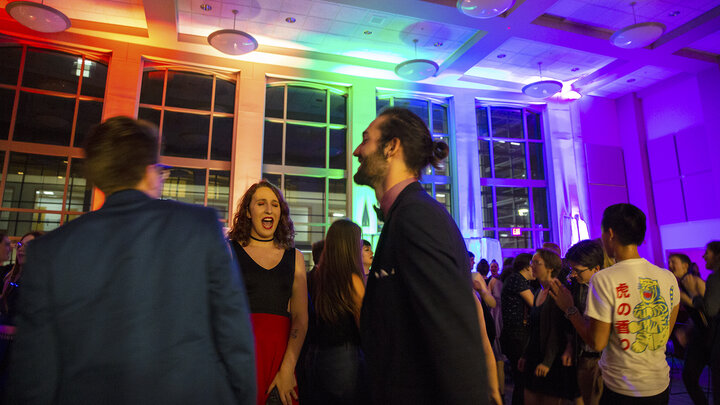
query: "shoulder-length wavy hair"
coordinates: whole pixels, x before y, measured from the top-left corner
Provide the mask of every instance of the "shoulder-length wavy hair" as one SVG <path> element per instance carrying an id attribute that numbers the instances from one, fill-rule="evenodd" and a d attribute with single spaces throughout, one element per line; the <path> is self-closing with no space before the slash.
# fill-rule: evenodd
<path id="1" fill-rule="evenodd" d="M 289 207 L 280 190 L 267 180 L 263 179 L 249 187 L 243 196 L 238 205 L 228 237 L 243 246 L 247 246 L 250 240 L 252 221 L 249 215 L 252 198 L 257 190 L 261 187 L 265 187 L 273 191 L 278 200 L 281 211 L 278 225 L 274 234 L 274 242 L 276 246 L 284 249 L 288 249 L 294 247 L 294 239 L 295 233 L 293 223 L 289 215 Z"/>
<path id="2" fill-rule="evenodd" d="M 352 278 L 352 273 L 363 279 L 361 228 L 349 219 L 341 219 L 334 222 L 329 229 L 326 236 L 324 248 L 317 268 L 309 274 L 310 279 L 309 288 L 310 296 L 316 312 L 320 318 L 330 323 L 336 322 L 345 314 L 359 315 L 360 308 L 356 306 L 353 299 L 355 294 Z"/>

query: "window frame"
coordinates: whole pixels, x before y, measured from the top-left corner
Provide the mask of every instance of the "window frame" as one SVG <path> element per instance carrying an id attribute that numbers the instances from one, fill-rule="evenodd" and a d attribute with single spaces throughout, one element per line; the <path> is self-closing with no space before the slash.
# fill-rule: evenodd
<path id="1" fill-rule="evenodd" d="M 179 169 L 201 169 L 205 171 L 204 196 L 202 205 L 208 206 L 211 171 L 229 171 L 229 183 L 227 219 L 222 218 L 222 212 L 219 212 L 218 220 L 226 226 L 230 226 L 235 208 L 232 205 L 234 188 L 233 171 L 237 138 L 238 84 L 239 80 L 238 73 L 223 72 L 175 64 L 170 65 L 144 59 L 142 73 L 139 83 L 138 99 L 135 116 L 139 117 L 140 107 L 161 112 L 158 128 L 158 147 L 159 163 Z M 164 129 L 165 111 L 198 115 L 209 116 L 208 139 L 207 153 L 205 158 L 198 158 L 162 155 L 162 140 Z M 191 73 L 212 76 L 211 105 L 210 111 L 190 108 L 166 106 L 166 102 L 169 71 L 184 73 Z M 212 142 L 214 117 L 233 118 L 233 126 L 230 161 L 212 159 Z M 141 103 L 142 75 L 150 71 L 160 71 L 164 72 L 161 101 L 160 105 Z M 217 79 L 233 81 L 236 86 L 234 100 L 234 109 L 232 113 L 220 112 L 215 111 Z M 168 186 L 173 186 L 170 180 L 163 190 Z"/>
<path id="2" fill-rule="evenodd" d="M 423 173 L 419 181 L 428 192 L 426 186 L 430 185 L 429 193 L 433 198 L 437 200 L 437 185 L 447 185 L 450 189 L 450 204 L 442 203 L 448 210 L 451 216 L 455 218 L 458 211 L 458 191 L 454 181 L 457 179 L 457 161 L 455 129 L 455 123 L 453 117 L 453 97 L 448 95 L 431 94 L 416 92 L 407 92 L 377 88 L 376 93 L 376 112 L 380 112 L 377 107 L 378 100 L 383 99 L 389 99 L 388 107 L 395 107 L 395 99 L 410 99 L 428 102 L 428 107 L 428 128 L 434 141 L 444 137 L 449 147 L 449 154 L 447 158 L 448 174 L 444 175 L 435 173 L 436 169 L 431 165 L 427 166 L 431 169 L 431 174 Z M 433 111 L 433 105 L 438 105 L 445 108 L 447 119 L 447 133 L 434 132 Z"/>
<path id="3" fill-rule="evenodd" d="M 550 170 L 548 163 L 548 150 L 549 146 L 543 124 L 544 112 L 531 106 L 494 103 L 488 103 L 481 100 L 476 100 L 475 110 L 484 109 L 486 113 L 486 124 L 488 136 L 481 136 L 477 128 L 476 137 L 478 142 L 488 142 L 489 146 L 488 156 L 491 177 L 484 177 L 484 171 L 482 166 L 478 165 L 480 187 L 491 187 L 492 193 L 493 223 L 488 227 L 482 214 L 483 223 L 482 234 L 493 231 L 494 239 L 500 240 L 500 232 L 507 232 L 509 238 L 513 228 L 519 228 L 522 233 L 530 232 L 530 247 L 502 247 L 503 250 L 510 250 L 525 251 L 541 247 L 543 243 L 543 234 L 547 232 L 551 240 L 553 233 L 553 216 L 551 212 L 550 195 L 551 191 Z M 516 188 L 524 188 L 527 192 L 529 226 L 507 227 L 499 227 L 497 189 L 499 187 Z M 496 178 L 496 171 L 494 143 L 499 141 L 522 143 L 523 147 L 525 163 L 525 178 L 521 179 L 513 178 Z M 492 108 L 513 109 L 520 110 L 521 116 L 523 138 L 517 138 L 493 137 Z M 535 212 L 534 189 L 545 189 L 548 224 L 538 227 L 536 223 Z M 543 170 L 544 180 L 532 179 L 532 171 L 530 149 L 530 144 L 542 144 Z M 528 135 L 528 117 L 531 113 L 536 115 L 538 120 L 539 139 L 531 139 Z M 478 145 L 478 155 L 481 149 Z"/>
<path id="4" fill-rule="evenodd" d="M 264 162 L 265 156 L 263 148 L 261 171 L 263 179 L 266 174 L 280 177 L 280 184 L 275 184 L 287 198 L 285 183 L 286 176 L 320 178 L 324 179 L 323 204 L 323 214 L 324 222 L 298 222 L 293 218 L 294 224 L 310 228 L 321 227 L 324 235 L 334 221 L 330 215 L 330 180 L 345 180 L 345 217 L 349 217 L 351 210 L 351 184 L 348 177 L 350 173 L 352 152 L 351 147 L 351 123 L 350 115 L 351 107 L 350 88 L 346 87 L 309 81 L 293 80 L 281 78 L 267 77 L 266 90 L 270 88 L 283 87 L 283 118 L 273 117 L 268 117 L 265 112 L 263 116 L 263 124 L 268 122 L 282 125 L 281 164 L 270 164 Z M 286 164 L 287 130 L 287 124 L 302 126 L 307 126 L 325 129 L 325 160 L 323 168 L 317 167 L 292 166 Z M 326 114 L 324 123 L 312 121 L 307 121 L 287 118 L 288 108 L 288 87 L 301 87 L 326 91 L 325 109 Z M 345 130 L 345 169 L 330 168 L 330 134 L 332 130 Z M 331 94 L 346 96 L 346 124 L 336 124 L 331 122 Z M 309 264 L 310 249 L 300 248 Z M 265 135 L 263 132 L 263 146 Z M 310 244 L 314 243 L 311 238 Z"/>
<path id="5" fill-rule="evenodd" d="M 0 47 L 21 47 L 21 56 L 16 84 L 6 84 L 0 83 L 0 88 L 15 91 L 7 139 L 0 139 L 0 149 L 4 154 L 2 162 L 2 170 L 0 181 L 0 202 L 4 201 L 5 188 L 6 186 L 11 153 L 21 153 L 31 155 L 61 157 L 66 159 L 66 163 L 61 210 L 57 210 L 3 207 L 0 203 L 0 212 L 30 213 L 39 216 L 46 214 L 60 215 L 59 227 L 70 221 L 69 217 L 77 217 L 91 210 L 95 194 L 91 192 L 88 211 L 69 210 L 70 201 L 68 200 L 73 160 L 84 160 L 84 153 L 81 147 L 74 146 L 80 105 L 80 101 L 93 101 L 102 103 L 101 121 L 104 114 L 106 97 L 98 97 L 82 95 L 82 90 L 85 66 L 87 61 L 109 65 L 110 59 L 109 55 L 90 51 L 60 47 L 55 47 L 40 43 L 0 36 Z M 74 104 L 69 145 L 58 145 L 14 140 L 19 103 L 21 92 L 75 100 Z M 43 51 L 55 52 L 77 57 L 83 61 L 78 67 L 79 73 L 77 87 L 74 93 L 40 89 L 32 87 L 22 86 L 28 52 L 31 48 Z M 92 189 L 92 184 L 86 183 L 85 187 Z M 107 91 L 107 75 L 105 81 L 105 94 Z M 21 235 L 8 235 L 12 237 Z M 37 229 L 31 226 L 31 230 Z"/>

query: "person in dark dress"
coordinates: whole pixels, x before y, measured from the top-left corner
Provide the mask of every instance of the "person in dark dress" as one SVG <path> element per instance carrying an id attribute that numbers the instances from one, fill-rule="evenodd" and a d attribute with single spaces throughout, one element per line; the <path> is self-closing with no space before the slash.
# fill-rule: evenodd
<path id="1" fill-rule="evenodd" d="M 257 384 L 257 405 L 274 404 L 297 404 L 298 397 L 295 369 L 306 334 L 308 324 L 306 270 L 302 253 L 294 248 L 294 229 L 289 214 L 289 208 L 280 191 L 265 179 L 249 187 L 240 201 L 229 234 L 232 248 L 241 266 L 248 295 L 255 340 Z"/>
<path id="2" fill-rule="evenodd" d="M 514 386 L 511 405 L 522 405 L 524 401 L 524 382 L 518 367 L 518 362 L 527 343 L 528 335 L 529 310 L 533 305 L 533 297 L 529 281 L 534 279 L 530 265 L 532 255 L 525 253 L 521 253 L 514 259 L 512 267 L 505 270 L 502 275 L 503 287 L 501 293 L 501 307 L 503 323 L 500 340 L 502 352 L 508 359 Z"/>
<path id="3" fill-rule="evenodd" d="M 560 405 L 563 399 L 573 400 L 580 396 L 577 386 L 576 367 L 563 362 L 563 357 L 571 358 L 571 348 L 568 344 L 569 324 L 549 294 L 550 281 L 557 279 L 562 267 L 562 262 L 559 256 L 552 250 L 542 248 L 537 250 L 532 261 L 532 272 L 542 287 L 535 295 L 535 301 L 530 316 L 530 333 L 528 342 L 518 366 L 525 379 L 525 404 L 532 405 L 554 404 Z"/>
<path id="4" fill-rule="evenodd" d="M 360 348 L 360 338 L 358 326 L 364 290 L 361 253 L 362 245 L 360 227 L 348 219 L 341 219 L 334 222 L 328 231 L 319 265 L 308 275 L 309 305 L 310 322 L 308 332 L 298 368 L 300 403 L 304 405 L 321 405 L 330 404 L 363 405 L 367 403 L 365 377 L 364 357 Z"/>

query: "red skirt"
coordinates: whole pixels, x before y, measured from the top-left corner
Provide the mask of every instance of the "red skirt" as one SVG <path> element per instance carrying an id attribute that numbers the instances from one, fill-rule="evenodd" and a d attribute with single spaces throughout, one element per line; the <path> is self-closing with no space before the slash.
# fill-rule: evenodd
<path id="1" fill-rule="evenodd" d="M 265 405 L 269 395 L 267 392 L 269 387 L 279 370 L 287 347 L 290 329 L 290 317 L 263 313 L 251 313 L 251 320 L 253 327 L 255 339 L 256 370 L 257 380 L 257 405 Z M 297 401 L 293 399 L 293 404 L 298 405 Z"/>

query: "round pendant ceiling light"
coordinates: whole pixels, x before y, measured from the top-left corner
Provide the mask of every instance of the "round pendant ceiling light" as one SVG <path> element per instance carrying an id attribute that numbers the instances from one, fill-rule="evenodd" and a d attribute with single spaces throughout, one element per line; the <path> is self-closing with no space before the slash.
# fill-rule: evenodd
<path id="1" fill-rule="evenodd" d="M 412 81 L 419 81 L 434 76 L 440 67 L 434 61 L 426 59 L 418 59 L 416 58 L 399 63 L 395 68 L 395 73 L 401 78 Z M 417 58 L 417 45 L 418 39 L 413 40 L 415 47 L 415 55 Z"/>
<path id="2" fill-rule="evenodd" d="M 527 95 L 531 97 L 538 98 L 546 98 L 551 96 L 559 92 L 562 88 L 562 83 L 558 81 L 552 80 L 545 80 L 543 81 L 538 81 L 527 85 L 522 88 L 522 92 Z"/>
<path id="3" fill-rule="evenodd" d="M 457 7 L 462 13 L 474 18 L 480 18 L 485 19 L 492 18 L 506 11 L 513 6 L 515 0 L 457 0 Z"/>
<path id="4" fill-rule="evenodd" d="M 662 36 L 666 28 L 664 24 L 655 22 L 646 22 L 644 23 L 634 24 L 623 28 L 617 31 L 611 36 L 610 40 L 613 45 L 621 48 L 630 49 L 641 48 L 650 45 Z"/>
<path id="5" fill-rule="evenodd" d="M 552 96 L 562 90 L 563 84 L 556 80 L 539 80 L 541 81 L 534 82 L 527 85 L 522 88 L 522 92 L 527 95 L 534 98 L 541 98 L 543 99 Z M 540 78 L 542 78 L 542 74 L 541 67 L 542 62 L 538 62 L 538 66 L 540 74 Z"/>
<path id="6" fill-rule="evenodd" d="M 216 31 L 210 34 L 207 39 L 209 44 L 221 52 L 231 55 L 242 55 L 253 51 L 258 48 L 258 43 L 253 36 L 243 31 L 237 30 L 235 28 L 235 23 L 238 10 L 232 10 L 234 16 L 233 25 L 233 29 L 224 29 Z"/>
<path id="7" fill-rule="evenodd" d="M 656 22 L 637 23 L 637 18 L 635 12 L 635 2 L 630 3 L 633 12 L 634 24 L 620 29 L 613 34 L 610 38 L 611 43 L 615 46 L 626 49 L 642 48 L 651 44 L 661 37 L 666 28 L 664 24 Z"/>
<path id="8" fill-rule="evenodd" d="M 36 3 L 28 1 L 14 1 L 7 4 L 5 8 L 8 14 L 19 23 L 35 31 L 47 33 L 55 33 L 67 30 L 72 25 L 69 19 L 65 14 L 54 8 L 40 3 Z"/>

